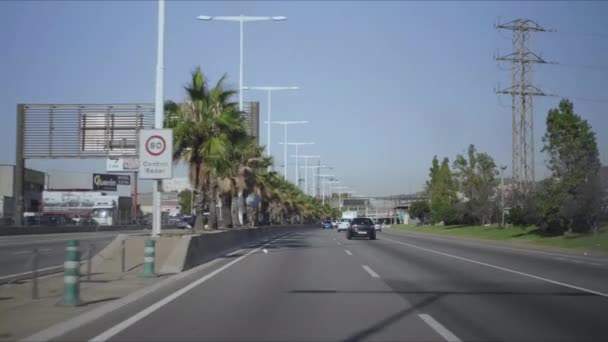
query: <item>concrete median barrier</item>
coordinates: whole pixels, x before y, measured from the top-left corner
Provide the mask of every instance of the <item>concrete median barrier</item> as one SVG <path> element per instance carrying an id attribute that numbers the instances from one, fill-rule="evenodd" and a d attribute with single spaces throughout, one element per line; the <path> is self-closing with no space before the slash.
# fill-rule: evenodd
<path id="1" fill-rule="evenodd" d="M 155 271 L 159 274 L 178 273 L 232 252 L 241 248 L 258 244 L 266 239 L 274 238 L 286 233 L 298 231 L 308 226 L 302 225 L 292 225 L 288 226 L 275 226 L 206 232 L 198 235 L 164 236 L 156 238 Z M 120 234 L 111 243 L 93 258 L 92 272 L 110 272 L 114 273 L 127 271 L 142 265 L 144 261 L 144 249 L 145 241 L 149 239 L 149 235 L 128 235 Z"/>

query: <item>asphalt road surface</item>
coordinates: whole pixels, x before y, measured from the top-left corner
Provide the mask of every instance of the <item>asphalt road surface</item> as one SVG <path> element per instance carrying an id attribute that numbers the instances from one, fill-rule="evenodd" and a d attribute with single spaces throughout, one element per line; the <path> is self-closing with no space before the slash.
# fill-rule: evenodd
<path id="1" fill-rule="evenodd" d="M 45 234 L 29 235 L 5 236 L 0 237 L 0 282 L 6 281 L 13 278 L 17 275 L 27 275 L 31 270 L 31 261 L 34 249 L 38 249 L 39 255 L 39 268 L 45 271 L 62 270 L 65 259 L 65 249 L 67 241 L 74 239 L 78 240 L 80 245 L 82 258 L 86 257 L 90 243 L 94 245 L 97 252 L 109 244 L 118 234 L 125 233 L 129 234 L 144 232 L 142 231 L 126 231 L 124 232 L 102 232 L 80 233 Z"/>
<path id="2" fill-rule="evenodd" d="M 257 249 L 249 249 L 203 267 L 165 289 L 114 311 L 103 318 L 82 326 L 63 336 L 58 340 L 143 341 L 356 341 L 363 340 L 386 341 L 584 341 L 588 340 L 605 341 L 608 337 L 608 260 L 598 257 L 588 257 L 494 246 L 480 243 L 389 232 L 378 233 L 378 240 L 346 240 L 344 233 L 316 228 L 285 236 Z"/>

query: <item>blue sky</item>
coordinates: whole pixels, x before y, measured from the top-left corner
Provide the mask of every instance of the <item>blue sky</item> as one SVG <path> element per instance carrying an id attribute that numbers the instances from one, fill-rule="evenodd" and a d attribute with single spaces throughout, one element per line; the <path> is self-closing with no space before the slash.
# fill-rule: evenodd
<path id="1" fill-rule="evenodd" d="M 510 97 L 494 95 L 494 87 L 509 85 L 508 64 L 500 68 L 493 59 L 495 52 L 506 53 L 510 50 L 510 32 L 497 32 L 492 26 L 499 17 L 503 21 L 520 17 L 532 19 L 559 32 L 534 34 L 532 47 L 546 59 L 570 65 L 602 66 L 598 69 L 545 64 L 536 68 L 535 83 L 546 91 L 573 98 L 576 111 L 591 123 L 597 134 L 602 162 L 608 164 L 608 103 L 583 101 L 576 98 L 607 100 L 608 56 L 608 2 L 300 2 L 282 1 L 260 2 L 223 2 L 167 1 L 165 99 L 183 100 L 183 86 L 195 66 L 200 65 L 213 82 L 226 72 L 232 85 L 238 85 L 238 25 L 234 23 L 196 21 L 196 15 L 287 15 L 288 21 L 245 24 L 245 85 L 298 85 L 302 90 L 273 95 L 273 120 L 310 120 L 309 124 L 292 127 L 289 141 L 314 141 L 317 145 L 301 147 L 302 153 L 319 154 L 344 184 L 365 195 L 392 194 L 421 190 L 433 155 L 448 156 L 451 160 L 471 143 L 492 155 L 499 164 L 510 165 L 511 133 Z M 1 142 L 9 148 L 0 150 L 0 163 L 14 163 L 15 111 L 16 103 L 72 103 L 153 102 L 156 40 L 156 1 L 136 1 L 10 2 L 0 2 L 0 40 L 4 43 L 0 59 L 0 84 Z M 556 106 L 560 98 L 535 98 L 535 117 L 538 176 L 548 175 L 540 151 L 547 110 Z M 105 161 L 63 161 L 31 160 L 27 166 L 45 170 L 104 171 Z M 260 100 L 263 118 L 267 111 L 264 92 L 245 92 L 245 100 Z M 274 126 L 272 148 L 281 164 L 279 126 Z M 266 141 L 266 127 L 261 127 L 261 141 Z"/>

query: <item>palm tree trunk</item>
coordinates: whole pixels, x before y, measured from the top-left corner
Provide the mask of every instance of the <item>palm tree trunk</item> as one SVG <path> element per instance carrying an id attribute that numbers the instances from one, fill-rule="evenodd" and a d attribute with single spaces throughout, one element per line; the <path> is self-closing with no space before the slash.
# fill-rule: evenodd
<path id="1" fill-rule="evenodd" d="M 209 182 L 209 187 L 206 191 L 206 198 L 209 212 L 208 219 L 208 229 L 217 229 L 217 218 L 216 197 L 217 199 L 216 192 L 216 181 L 212 176 Z"/>
<path id="2" fill-rule="evenodd" d="M 238 196 L 232 196 L 231 201 L 231 214 L 232 224 L 233 228 L 240 227 L 241 225 L 239 218 L 239 200 Z"/>
<path id="3" fill-rule="evenodd" d="M 202 232 L 204 229 L 204 205 L 205 201 L 204 197 L 204 193 L 200 191 L 193 191 L 194 200 L 194 204 L 196 212 L 196 220 L 194 226 L 194 231 L 198 233 Z"/>
<path id="4" fill-rule="evenodd" d="M 262 225 L 268 225 L 270 222 L 270 215 L 268 201 L 266 200 L 262 197 L 261 205 L 260 206 L 261 216 Z"/>
<path id="5" fill-rule="evenodd" d="M 232 211 L 231 200 L 232 198 L 230 194 L 220 194 L 220 199 L 222 204 L 221 211 L 221 220 L 219 225 L 220 229 L 231 228 L 232 226 L 232 220 L 231 209 Z"/>

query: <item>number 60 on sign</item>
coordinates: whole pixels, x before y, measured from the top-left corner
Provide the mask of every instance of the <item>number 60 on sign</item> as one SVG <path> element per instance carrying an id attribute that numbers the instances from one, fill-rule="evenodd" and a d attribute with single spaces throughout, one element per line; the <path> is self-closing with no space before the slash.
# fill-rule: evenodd
<path id="1" fill-rule="evenodd" d="M 172 171 L 173 167 L 172 158 L 173 147 L 172 130 L 168 129 L 149 129 L 140 131 L 139 161 L 140 165 L 139 170 L 139 175 L 141 179 L 168 179 L 172 178 Z"/>

